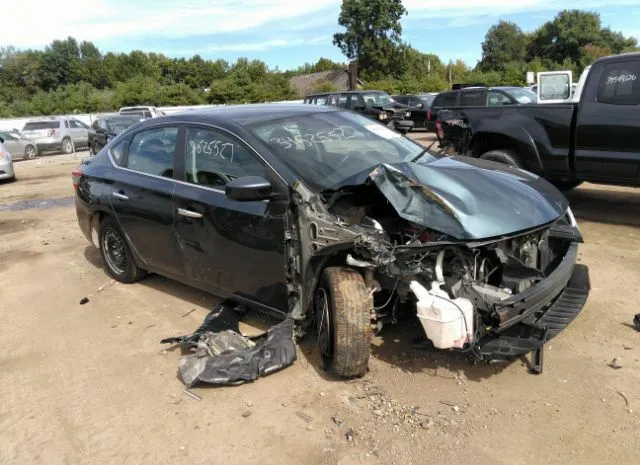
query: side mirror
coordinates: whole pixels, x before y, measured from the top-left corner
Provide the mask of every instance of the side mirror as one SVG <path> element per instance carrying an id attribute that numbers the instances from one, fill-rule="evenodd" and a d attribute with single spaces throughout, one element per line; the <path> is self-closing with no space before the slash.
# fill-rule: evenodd
<path id="1" fill-rule="evenodd" d="M 272 193 L 272 187 L 269 181 L 259 176 L 247 176 L 234 179 L 225 185 L 225 193 L 228 198 L 238 201 L 257 201 L 269 199 Z"/>

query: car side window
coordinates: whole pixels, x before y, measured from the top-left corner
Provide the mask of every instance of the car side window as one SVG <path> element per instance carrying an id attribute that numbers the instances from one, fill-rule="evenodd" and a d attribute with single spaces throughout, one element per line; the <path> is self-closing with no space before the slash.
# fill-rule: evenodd
<path id="1" fill-rule="evenodd" d="M 208 187 L 223 188 L 227 182 L 239 177 L 250 176 L 257 176 L 266 177 L 266 169 L 255 154 L 242 143 L 221 131 L 207 128 L 188 127 L 186 137 L 186 180 L 191 183 Z"/>
<path id="2" fill-rule="evenodd" d="M 511 100 L 505 95 L 501 93 L 494 91 L 488 91 L 488 106 L 499 106 L 511 104 Z"/>
<path id="3" fill-rule="evenodd" d="M 173 164 L 176 150 L 178 127 L 163 127 L 148 130 L 137 133 L 133 138 L 130 145 L 128 155 L 126 162 L 126 168 L 152 175 L 166 177 L 173 177 Z"/>
<path id="4" fill-rule="evenodd" d="M 79 127 L 74 120 L 70 120 L 69 123 L 69 127 L 72 128 L 77 128 Z"/>
<path id="5" fill-rule="evenodd" d="M 457 102 L 456 103 L 457 97 L 457 93 L 453 92 L 444 93 L 437 96 L 434 102 L 433 106 L 440 107 L 449 107 L 456 106 Z"/>
<path id="6" fill-rule="evenodd" d="M 341 94 L 338 99 L 338 106 L 342 108 L 347 108 L 347 104 L 348 96 L 347 94 Z"/>
<path id="7" fill-rule="evenodd" d="M 470 91 L 462 92 L 461 98 L 461 102 L 460 106 L 484 106 L 485 102 L 484 98 L 486 94 L 484 90 L 478 91 Z"/>
<path id="8" fill-rule="evenodd" d="M 70 126 L 69 121 L 67 120 L 65 120 L 64 123 L 65 128 L 69 128 Z"/>
<path id="9" fill-rule="evenodd" d="M 632 62 L 626 62 L 612 63 L 605 66 L 602 72 L 597 92 L 597 99 L 600 103 L 619 105 L 640 105 L 640 62 L 634 61 Z"/>
<path id="10" fill-rule="evenodd" d="M 119 166 L 123 166 L 124 157 L 123 156 L 127 145 L 130 140 L 124 139 L 119 142 L 111 147 L 109 151 L 115 163 Z"/>

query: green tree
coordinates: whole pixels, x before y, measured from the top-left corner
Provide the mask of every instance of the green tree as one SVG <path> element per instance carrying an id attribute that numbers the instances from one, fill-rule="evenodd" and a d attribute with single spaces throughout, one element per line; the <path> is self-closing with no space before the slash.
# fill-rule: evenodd
<path id="1" fill-rule="evenodd" d="M 551 21 L 546 23 L 533 33 L 532 39 L 528 47 L 528 59 L 533 61 L 536 57 L 556 63 L 570 63 L 576 65 L 576 71 L 581 71 L 581 67 L 585 65 L 587 46 L 596 46 L 614 53 L 619 53 L 625 50 L 636 49 L 637 41 L 632 38 L 626 38 L 620 33 L 614 33 L 608 28 L 602 28 L 599 13 L 577 10 L 563 10 Z"/>
<path id="2" fill-rule="evenodd" d="M 80 56 L 80 50 L 77 41 L 72 36 L 64 40 L 56 40 L 46 47 L 40 65 L 41 83 L 42 89 L 47 90 L 56 88 L 71 83 L 76 83 L 82 80 L 84 71 Z"/>
<path id="3" fill-rule="evenodd" d="M 524 63 L 526 56 L 526 48 L 528 39 L 519 26 L 511 22 L 501 21 L 489 29 L 482 44 L 482 58 L 477 67 L 481 71 L 503 71 L 509 63 L 514 62 Z"/>
<path id="4" fill-rule="evenodd" d="M 399 46 L 402 29 L 400 20 L 407 12 L 401 0 L 343 0 L 338 22 L 346 31 L 334 34 L 333 44 L 339 47 L 343 54 L 351 60 L 357 60 L 359 68 L 364 76 L 374 79 L 390 74 L 390 59 L 395 47 Z"/>

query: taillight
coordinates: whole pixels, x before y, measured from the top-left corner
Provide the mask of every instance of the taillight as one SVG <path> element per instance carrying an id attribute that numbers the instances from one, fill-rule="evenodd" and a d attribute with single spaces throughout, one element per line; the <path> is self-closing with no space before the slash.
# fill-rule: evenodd
<path id="1" fill-rule="evenodd" d="M 77 168 L 72 171 L 72 180 L 73 186 L 75 190 L 78 190 L 81 177 L 83 176 L 83 171 L 79 168 Z"/>
<path id="2" fill-rule="evenodd" d="M 427 120 L 430 121 L 431 121 L 431 115 L 432 117 L 431 111 L 428 111 L 427 116 Z"/>
<path id="3" fill-rule="evenodd" d="M 441 138 L 443 138 L 444 134 L 441 121 L 437 120 L 435 123 L 436 132 L 438 137 Z"/>

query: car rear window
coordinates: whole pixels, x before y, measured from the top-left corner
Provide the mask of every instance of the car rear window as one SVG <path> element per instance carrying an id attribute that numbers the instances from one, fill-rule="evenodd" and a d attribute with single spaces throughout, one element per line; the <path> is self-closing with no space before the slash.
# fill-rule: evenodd
<path id="1" fill-rule="evenodd" d="M 457 92 L 450 92 L 448 93 L 444 93 L 437 96 L 434 101 L 433 104 L 434 107 L 438 107 L 455 106 L 456 102 Z"/>
<path id="2" fill-rule="evenodd" d="M 604 68 L 599 82 L 597 98 L 599 102 L 607 104 L 620 105 L 636 105 L 640 104 L 640 72 L 640 64 L 636 61 L 632 62 L 621 62 L 608 64 Z"/>
<path id="3" fill-rule="evenodd" d="M 30 122 L 26 123 L 23 129 L 24 131 L 35 130 L 50 129 L 54 129 L 59 127 L 59 121 L 44 121 L 42 122 Z"/>

